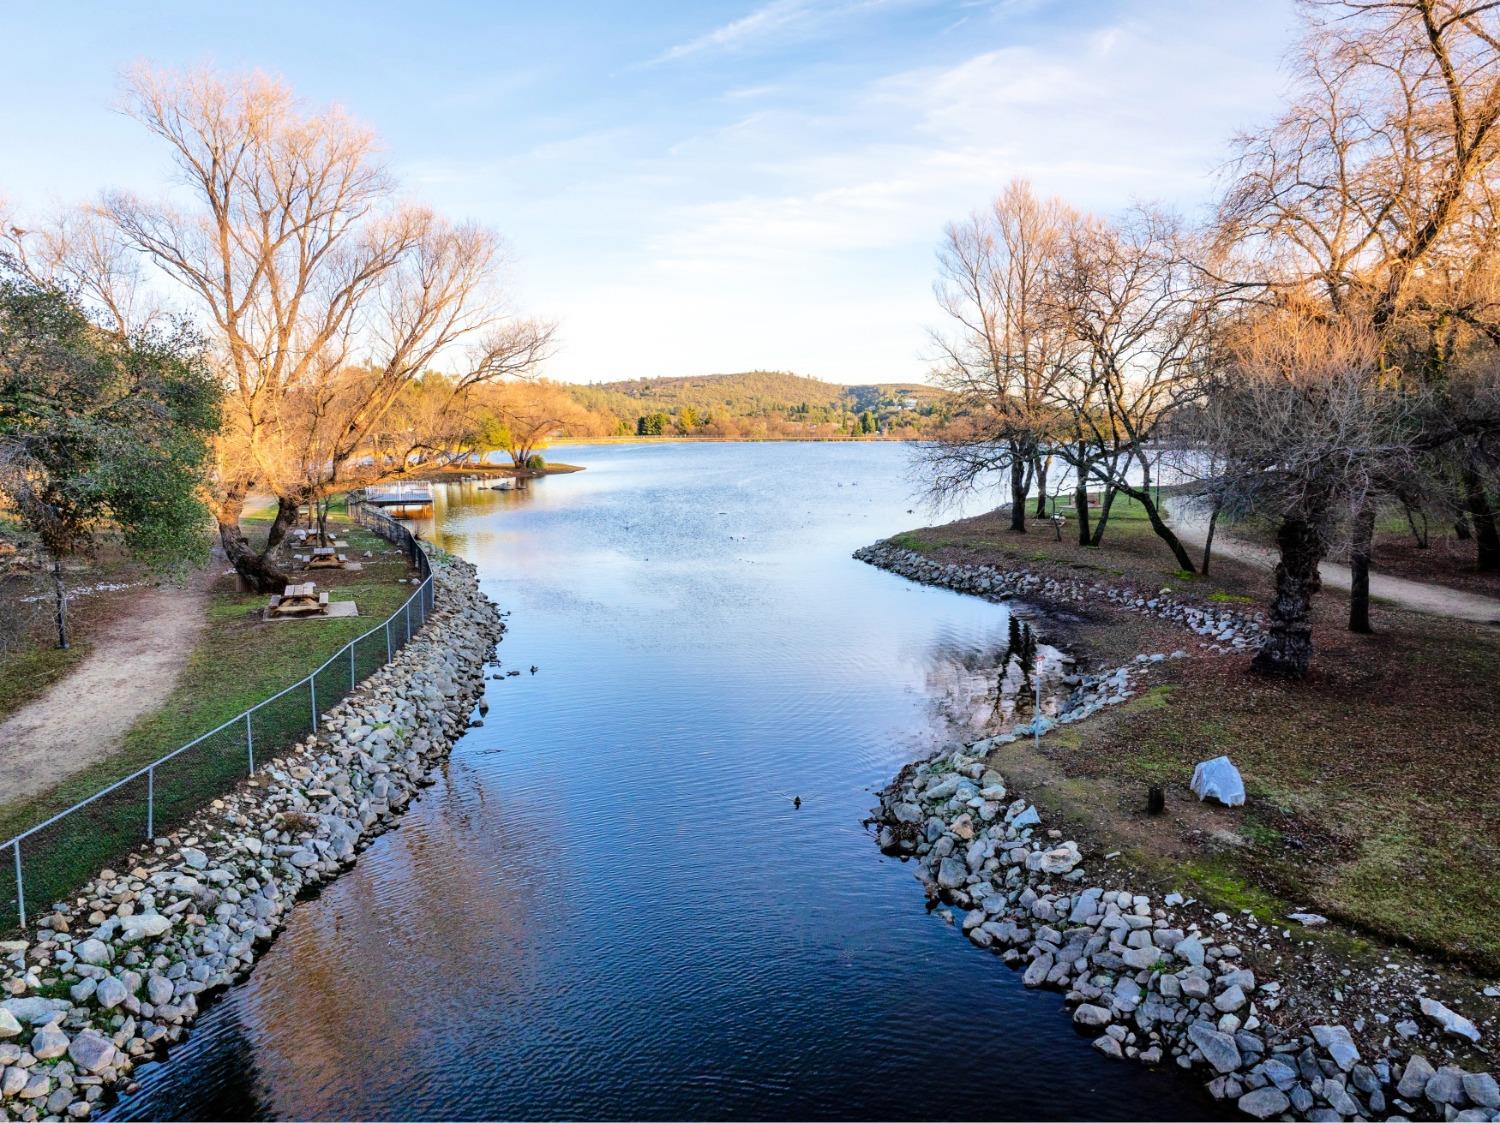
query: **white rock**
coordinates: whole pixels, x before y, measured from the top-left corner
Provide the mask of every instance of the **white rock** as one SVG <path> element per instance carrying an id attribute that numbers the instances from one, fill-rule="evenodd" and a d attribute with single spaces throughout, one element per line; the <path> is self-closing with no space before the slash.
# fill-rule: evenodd
<path id="1" fill-rule="evenodd" d="M 83 962 L 94 965 L 100 965 L 108 963 L 112 957 L 109 946 L 103 941 L 96 938 L 88 938 L 75 945 L 73 950 L 76 957 Z"/>
<path id="2" fill-rule="evenodd" d="M 1226 755 L 1196 764 L 1190 785 L 1191 789 L 1201 800 L 1213 798 L 1228 806 L 1239 806 L 1245 803 L 1245 787 L 1240 773 Z"/>
<path id="3" fill-rule="evenodd" d="M 1419 1002 L 1422 1013 L 1442 1028 L 1444 1032 L 1477 1043 L 1481 1035 L 1473 1022 L 1451 1010 L 1436 1000 L 1425 997 Z"/>
<path id="4" fill-rule="evenodd" d="M 100 981 L 95 992 L 95 997 L 101 1007 L 106 1010 L 111 1009 L 125 1001 L 128 996 L 128 991 L 122 982 L 111 975 Z"/>
<path id="5" fill-rule="evenodd" d="M 172 927 L 172 921 L 170 917 L 157 913 L 147 913 L 118 918 L 121 937 L 127 942 L 137 942 L 144 939 L 163 935 Z"/>
<path id="6" fill-rule="evenodd" d="M 147 996 L 153 1006 L 160 1006 L 170 1003 L 174 994 L 174 986 L 170 980 L 160 975 L 154 975 L 147 981 Z"/>
<path id="7" fill-rule="evenodd" d="M 68 1049 L 69 1056 L 78 1067 L 89 1074 L 97 1074 L 110 1066 L 116 1058 L 116 1050 L 111 1041 L 94 1030 L 85 1030 L 74 1038 Z"/>

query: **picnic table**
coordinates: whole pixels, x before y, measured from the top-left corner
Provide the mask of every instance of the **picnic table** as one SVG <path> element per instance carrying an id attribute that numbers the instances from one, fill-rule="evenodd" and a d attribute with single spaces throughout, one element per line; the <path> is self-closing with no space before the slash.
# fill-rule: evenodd
<path id="1" fill-rule="evenodd" d="M 346 548 L 348 545 L 347 541 L 331 534 L 322 534 L 315 529 L 295 528 L 291 533 L 292 538 L 299 544 L 304 546 L 310 544 L 322 547 L 331 547 Z"/>
<path id="2" fill-rule="evenodd" d="M 326 615 L 328 610 L 328 595 L 326 591 L 319 593 L 314 582 L 308 582 L 297 584 L 288 584 L 282 593 L 271 598 L 269 610 L 273 616 L 293 616 Z"/>
<path id="3" fill-rule="evenodd" d="M 348 558 L 333 547 L 316 547 L 311 550 L 308 563 L 308 568 L 343 568 L 347 563 Z"/>

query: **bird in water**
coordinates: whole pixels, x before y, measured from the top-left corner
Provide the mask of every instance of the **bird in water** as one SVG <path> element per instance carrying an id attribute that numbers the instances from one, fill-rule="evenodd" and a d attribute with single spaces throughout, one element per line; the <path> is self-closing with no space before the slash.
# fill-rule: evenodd
<path id="1" fill-rule="evenodd" d="M 795 796 L 792 801 L 795 808 L 801 809 L 800 808 L 802 802 L 800 796 Z"/>
<path id="2" fill-rule="evenodd" d="M 530 669 L 530 673 L 533 675 L 538 672 L 538 667 L 535 665 L 531 665 Z"/>

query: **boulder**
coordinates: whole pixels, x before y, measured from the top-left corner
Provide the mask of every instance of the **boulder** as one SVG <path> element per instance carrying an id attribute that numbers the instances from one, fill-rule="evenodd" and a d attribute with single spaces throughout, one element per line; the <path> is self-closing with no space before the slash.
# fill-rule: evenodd
<path id="1" fill-rule="evenodd" d="M 1239 1098 L 1237 1105 L 1241 1111 L 1254 1118 L 1263 1120 L 1282 1115 L 1288 1109 L 1290 1102 L 1285 1094 L 1275 1086 L 1267 1086 L 1247 1093 Z"/>
<path id="2" fill-rule="evenodd" d="M 1493 1111 L 1500 1109 L 1500 1089 L 1494 1076 L 1489 1073 L 1465 1073 L 1462 1077 L 1462 1084 L 1468 1099 L 1480 1107 Z"/>
<path id="3" fill-rule="evenodd" d="M 1228 806 L 1242 806 L 1245 801 L 1245 787 L 1240 773 L 1226 755 L 1196 764 L 1190 784 L 1191 790 L 1202 800 L 1213 798 Z"/>
<path id="4" fill-rule="evenodd" d="M 1238 1070 L 1241 1062 L 1240 1050 L 1232 1037 L 1215 1029 L 1209 1022 L 1197 1021 L 1189 1025 L 1188 1038 L 1200 1051 L 1208 1063 L 1222 1075 Z"/>
<path id="5" fill-rule="evenodd" d="M 940 863 L 937 880 L 940 887 L 951 889 L 956 889 L 961 887 L 965 884 L 968 874 L 967 868 L 964 863 L 951 857 L 946 857 Z"/>
<path id="6" fill-rule="evenodd" d="M 82 962 L 93 965 L 103 965 L 109 963 L 111 959 L 111 952 L 109 946 L 103 941 L 97 938 L 88 938 L 76 944 L 73 950 L 76 957 Z"/>
<path id="7" fill-rule="evenodd" d="M 53 1026 L 48 1026 L 41 1029 L 33 1036 L 30 1049 L 33 1056 L 42 1061 L 54 1059 L 63 1055 L 68 1050 L 69 1040 L 67 1035 Z"/>
<path id="8" fill-rule="evenodd" d="M 1435 1073 L 1433 1066 L 1422 1055 L 1413 1055 L 1409 1059 L 1397 1086 L 1398 1093 L 1404 1098 L 1415 1099 L 1424 1094 L 1427 1083 Z"/>
<path id="9" fill-rule="evenodd" d="M 1423 997 L 1420 1002 L 1421 1012 L 1450 1035 L 1463 1038 L 1476 1043 L 1480 1040 L 1480 1033 L 1472 1021 L 1458 1014 L 1434 999 Z"/>
<path id="10" fill-rule="evenodd" d="M 1359 1061 L 1360 1055 L 1347 1028 L 1343 1026 L 1318 1025 L 1310 1028 L 1315 1040 L 1329 1055 L 1342 1071 L 1349 1072 Z"/>
<path id="11" fill-rule="evenodd" d="M 123 1003 L 128 996 L 127 987 L 119 980 L 111 976 L 100 980 L 95 992 L 95 998 L 103 1009 L 111 1009 Z"/>
<path id="12" fill-rule="evenodd" d="M 1202 941 L 1196 936 L 1190 935 L 1179 941 L 1173 949 L 1173 953 L 1176 957 L 1193 966 L 1202 966 L 1205 956 L 1205 950 Z"/>
<path id="13" fill-rule="evenodd" d="M 1073 1015 L 1074 1022 L 1079 1025 L 1094 1028 L 1104 1027 L 1112 1020 L 1111 1012 L 1103 1007 L 1087 1003 L 1078 1006 Z"/>
<path id="14" fill-rule="evenodd" d="M 110 1040 L 94 1030 L 85 1030 L 74 1038 L 68 1049 L 69 1057 L 79 1069 L 91 1075 L 98 1074 L 113 1064 L 117 1054 L 114 1046 Z"/>

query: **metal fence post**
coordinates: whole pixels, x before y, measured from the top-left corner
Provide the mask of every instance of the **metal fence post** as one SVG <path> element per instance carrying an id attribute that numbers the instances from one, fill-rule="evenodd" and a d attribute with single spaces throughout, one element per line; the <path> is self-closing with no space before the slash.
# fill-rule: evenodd
<path id="1" fill-rule="evenodd" d="M 384 625 L 387 653 L 387 664 L 391 663 L 393 656 L 390 620 L 388 618 Z"/>
<path id="2" fill-rule="evenodd" d="M 252 710 L 245 713 L 246 725 L 248 774 L 253 774 L 255 769 L 254 752 Z"/>
<path id="3" fill-rule="evenodd" d="M 315 671 L 308 679 L 310 694 L 311 724 L 313 733 L 318 732 L 318 713 L 316 695 L 316 685 L 315 681 L 316 673 Z"/>
<path id="4" fill-rule="evenodd" d="M 355 649 L 358 641 L 351 641 L 349 646 L 350 692 L 354 690 L 357 682 L 356 675 L 356 662 Z"/>
<path id="5" fill-rule="evenodd" d="M 24 896 L 24 889 L 20 840 L 16 839 L 13 846 L 15 875 L 18 911 L 20 926 L 24 929 L 27 924 Z"/>
<path id="6" fill-rule="evenodd" d="M 147 823 L 146 839 L 154 838 L 154 765 L 147 770 L 148 792 Z"/>

